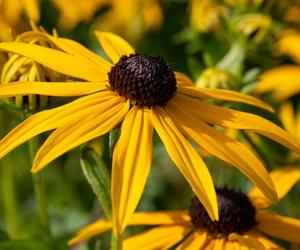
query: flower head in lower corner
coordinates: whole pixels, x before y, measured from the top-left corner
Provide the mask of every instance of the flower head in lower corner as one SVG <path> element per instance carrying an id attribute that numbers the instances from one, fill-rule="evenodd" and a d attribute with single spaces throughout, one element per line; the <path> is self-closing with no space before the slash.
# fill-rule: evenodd
<path id="1" fill-rule="evenodd" d="M 156 226 L 151 229 L 126 239 L 123 244 L 123 250 L 141 250 L 168 249 L 177 245 L 177 250 L 183 249 L 196 250 L 206 249 L 229 250 L 237 249 L 266 250 L 280 250 L 284 249 L 268 239 L 267 235 L 289 242 L 296 243 L 300 243 L 300 220 L 283 216 L 265 209 L 270 205 L 269 201 L 261 194 L 257 188 L 252 189 L 247 195 L 245 193 L 226 188 L 218 188 L 217 193 L 220 221 L 212 221 L 203 207 L 199 202 L 197 198 L 193 198 L 190 206 L 189 211 L 143 212 L 139 212 L 134 214 L 129 222 L 130 225 L 141 225 Z M 270 175 L 273 180 L 280 199 L 284 197 L 292 187 L 300 178 L 300 169 L 287 167 L 273 171 Z M 110 223 L 104 220 L 100 220 L 79 231 L 77 235 L 69 241 L 70 245 L 76 244 L 89 238 L 109 230 L 111 227 Z"/>
<path id="2" fill-rule="evenodd" d="M 238 141 L 230 138 L 214 129 L 210 124 L 229 128 L 251 130 L 268 137 L 300 153 L 299 146 L 287 132 L 260 116 L 205 103 L 204 99 L 215 99 L 242 102 L 270 110 L 270 106 L 255 98 L 234 91 L 202 88 L 195 87 L 189 78 L 180 73 L 174 72 L 171 66 L 161 57 L 150 56 L 136 53 L 132 47 L 120 37 L 110 33 L 97 32 L 97 36 L 105 52 L 111 60 L 106 60 L 96 55 L 75 41 L 43 34 L 62 51 L 41 46 L 17 42 L 0 44 L 0 49 L 27 57 L 51 69 L 76 79 L 81 79 L 87 81 L 51 82 L 19 83 L 18 85 L 11 83 L 0 86 L 0 97 L 22 96 L 32 94 L 55 96 L 85 96 L 63 106 L 35 114 L 14 129 L 0 141 L 0 158 L 21 144 L 44 131 L 55 130 L 38 150 L 33 165 L 32 171 L 37 172 L 55 159 L 73 148 L 111 131 L 122 122 L 120 136 L 114 149 L 112 163 L 112 196 L 113 222 L 118 234 L 124 230 L 140 199 L 149 173 L 152 159 L 152 141 L 153 129 L 156 130 L 173 162 L 186 179 L 212 219 L 218 219 L 217 199 L 212 180 L 206 165 L 188 139 L 192 140 L 204 150 L 241 170 L 272 202 L 276 201 L 277 197 L 274 186 L 264 166 L 248 148 Z"/>

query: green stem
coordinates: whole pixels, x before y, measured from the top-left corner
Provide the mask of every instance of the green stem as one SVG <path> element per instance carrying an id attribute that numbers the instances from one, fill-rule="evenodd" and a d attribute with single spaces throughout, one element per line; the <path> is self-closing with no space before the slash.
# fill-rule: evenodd
<path id="1" fill-rule="evenodd" d="M 38 208 L 38 211 L 41 223 L 44 228 L 45 233 L 46 233 L 48 238 L 51 239 L 52 237 L 50 228 L 50 224 L 48 210 L 48 203 L 47 201 L 43 178 L 41 173 L 36 173 L 38 174 L 33 174 L 33 182 L 36 199 Z M 29 148 L 29 153 L 31 164 L 33 163 L 33 160 L 36 152 L 38 148 L 38 139 L 36 138 L 32 138 L 34 139 L 29 140 L 28 144 Z"/>
<path id="2" fill-rule="evenodd" d="M 4 207 L 5 221 L 9 235 L 13 238 L 17 238 L 19 234 L 17 216 L 17 200 L 15 186 L 14 174 L 14 170 L 13 166 L 11 162 L 8 157 L 3 158 L 1 164 L 1 179 L 3 194 L 2 192 Z"/>
<path id="3" fill-rule="evenodd" d="M 119 235 L 114 232 L 116 230 L 112 230 L 111 237 L 111 250 L 122 250 L 123 238 L 123 234 Z"/>

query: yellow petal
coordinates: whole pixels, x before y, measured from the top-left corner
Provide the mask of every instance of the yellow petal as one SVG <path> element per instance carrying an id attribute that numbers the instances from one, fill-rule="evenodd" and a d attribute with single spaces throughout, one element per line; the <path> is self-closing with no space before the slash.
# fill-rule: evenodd
<path id="1" fill-rule="evenodd" d="M 260 81 L 255 90 L 256 93 L 263 93 L 267 92 L 272 91 L 274 97 L 277 101 L 281 101 L 290 97 L 291 96 L 296 94 L 300 92 L 300 81 L 299 77 L 300 71 L 300 67 L 295 65 L 285 65 L 276 67 L 262 73 L 259 77 Z"/>
<path id="2" fill-rule="evenodd" d="M 168 226 L 157 227 L 134 236 L 127 239 L 123 242 L 123 250 L 152 250 L 157 249 L 162 250 L 166 250 L 173 246 L 184 238 L 186 234 L 190 231 L 191 228 L 178 225 Z"/>
<path id="3" fill-rule="evenodd" d="M 128 103 L 124 103 L 123 97 L 114 97 L 107 101 L 97 105 L 96 109 L 85 116 L 82 116 L 65 125 L 60 127 L 52 133 L 38 151 L 35 157 L 32 168 L 32 172 L 35 173 L 39 171 L 49 163 L 66 152 L 84 143 L 102 135 L 112 130 L 124 117 L 128 111 L 129 107 Z"/>
<path id="4" fill-rule="evenodd" d="M 129 225 L 165 225 L 178 224 L 189 225 L 191 221 L 190 217 L 187 211 L 161 211 L 159 212 L 137 212 L 133 214 L 129 221 Z"/>
<path id="5" fill-rule="evenodd" d="M 278 49 L 280 52 L 289 56 L 296 62 L 300 64 L 300 50 L 299 46 L 300 42 L 300 36 L 299 32 L 286 32 L 285 34 L 280 37 L 278 44 Z"/>
<path id="6" fill-rule="evenodd" d="M 152 143 L 153 127 L 151 119 L 151 111 L 146 108 L 141 108 L 137 106 L 134 106 L 127 115 L 122 125 L 121 134 L 114 150 L 113 158 L 112 177 L 112 196 L 113 220 L 118 234 L 122 233 L 129 221 L 129 220 L 137 206 L 145 186 L 150 169 L 152 158 Z"/>
<path id="7" fill-rule="evenodd" d="M 205 231 L 197 231 L 195 232 L 194 232 L 182 243 L 175 249 L 178 250 L 187 250 L 185 249 L 193 250 L 197 250 L 202 249 L 207 241 L 207 235 Z"/>
<path id="8" fill-rule="evenodd" d="M 214 238 L 214 243 L 213 250 L 224 250 L 225 246 L 225 239 L 223 238 L 216 238 L 215 240 Z"/>
<path id="9" fill-rule="evenodd" d="M 190 221 L 190 217 L 187 211 L 162 211 L 160 212 L 138 212 L 133 214 L 129 221 L 129 225 L 172 225 L 176 224 L 189 225 Z M 86 240 L 111 229 L 111 223 L 106 220 L 99 220 L 91 224 L 82 229 L 76 233 L 76 236 L 71 239 L 68 244 L 71 245 L 76 244 L 82 241 Z"/>
<path id="10" fill-rule="evenodd" d="M 229 235 L 229 239 L 230 241 L 234 241 L 235 240 L 239 242 L 241 246 L 245 246 L 246 247 L 250 250 L 265 250 L 265 248 L 263 244 L 258 241 L 258 240 L 251 236 L 246 234 L 244 235 L 240 235 L 236 233 L 233 233 Z"/>
<path id="11" fill-rule="evenodd" d="M 90 238 L 94 236 L 110 230 L 112 226 L 110 222 L 106 220 L 100 220 L 78 231 L 74 237 L 68 241 L 68 244 L 69 246 L 77 244 Z"/>
<path id="12" fill-rule="evenodd" d="M 281 199 L 287 194 L 290 190 L 300 179 L 300 170 L 299 168 L 291 167 L 281 167 L 281 168 L 274 170 L 270 173 L 271 179 L 272 179 L 276 189 L 277 190 L 278 198 Z M 248 196 L 249 196 L 256 208 L 262 208 L 267 207 L 271 205 L 270 203 L 256 187 L 255 187 L 249 192 Z"/>
<path id="13" fill-rule="evenodd" d="M 168 113 L 177 124 L 180 124 L 179 129 L 189 138 L 210 154 L 215 156 L 231 164 L 236 167 L 242 172 L 273 202 L 277 202 L 277 197 L 275 188 L 266 170 L 263 165 L 249 149 L 241 143 L 222 134 L 200 120 L 193 117 L 193 113 L 190 113 L 189 110 L 185 110 L 185 106 L 181 104 L 176 97 L 171 101 L 170 101 L 167 107 Z M 196 105 L 194 109 L 198 109 Z"/>
<path id="14" fill-rule="evenodd" d="M 35 94 L 51 96 L 77 96 L 90 94 L 96 92 L 107 89 L 108 82 L 14 82 L 6 84 L 0 84 L 0 97 L 6 97 L 21 96 Z"/>
<path id="15" fill-rule="evenodd" d="M 288 133 L 284 130 L 278 126 L 267 120 L 259 116 L 252 114 L 248 113 L 220 107 L 213 105 L 206 104 L 181 95 L 178 95 L 186 109 L 188 109 L 193 113 L 195 117 L 207 123 L 217 125 L 228 128 L 250 130 L 265 136 L 283 145 L 299 154 L 300 154 L 300 147 L 296 140 Z"/>
<path id="16" fill-rule="evenodd" d="M 156 130 L 161 139 L 164 144 L 169 155 L 188 182 L 204 207 L 205 207 L 212 220 L 218 220 L 218 209 L 216 195 L 210 174 L 205 164 L 196 151 L 180 132 L 174 123 L 164 110 L 158 106 L 153 109 L 153 123 Z"/>
<path id="17" fill-rule="evenodd" d="M 269 105 L 254 97 L 234 91 L 209 88 L 201 88 L 190 86 L 183 86 L 179 85 L 178 88 L 178 92 L 193 97 L 198 97 L 202 99 L 213 99 L 230 101 L 237 102 L 245 103 L 251 105 L 256 106 L 271 112 L 274 112 L 273 108 Z"/>
<path id="18" fill-rule="evenodd" d="M 69 54 L 76 56 L 82 59 L 82 60 L 86 60 L 95 65 L 101 72 L 105 72 L 109 71 L 112 64 L 102 58 L 96 54 L 79 43 L 73 40 L 65 38 L 61 38 L 49 35 L 45 33 L 31 31 L 33 32 L 27 32 L 23 33 L 19 36 L 21 41 L 29 42 L 33 40 L 34 39 L 38 39 L 40 42 L 43 38 L 46 41 L 50 41 L 55 44 L 58 48 L 68 53 Z"/>
<path id="19" fill-rule="evenodd" d="M 290 102 L 284 102 L 280 107 L 279 111 L 279 115 L 280 119 L 283 124 L 284 128 L 292 135 L 296 138 L 297 136 L 297 123 L 295 117 L 296 117 L 294 111 L 293 104 Z"/>
<path id="20" fill-rule="evenodd" d="M 282 216 L 273 212 L 267 211 L 259 211 L 256 215 L 256 219 L 258 223 L 257 228 L 261 231 L 276 238 L 278 238 L 287 241 L 296 243 L 300 243 L 300 220 L 288 217 Z"/>
<path id="21" fill-rule="evenodd" d="M 81 117 L 83 117 L 90 112 L 95 110 L 101 102 L 108 100 L 113 97 L 115 97 L 115 93 L 108 91 L 104 91 L 99 93 L 89 95 L 85 97 L 80 98 L 68 104 L 64 105 L 60 107 L 49 110 L 40 112 L 34 115 L 27 119 L 12 130 L 0 141 L 0 159 L 12 150 L 26 141 L 37 135 L 46 131 L 51 130 L 63 125 L 71 122 Z"/>
<path id="22" fill-rule="evenodd" d="M 175 72 L 176 80 L 177 84 L 180 85 L 194 86 L 194 84 L 192 80 L 186 75 L 180 72 Z"/>
<path id="23" fill-rule="evenodd" d="M 100 71 L 95 65 L 84 60 L 77 56 L 74 56 L 54 49 L 48 48 L 42 46 L 23 43 L 15 42 L 9 43 L 0 43 L 0 49 L 9 52 L 15 53 L 29 58 L 51 69 L 66 75 L 71 76 L 89 81 L 100 81 L 107 80 L 107 74 Z"/>
<path id="24" fill-rule="evenodd" d="M 121 56 L 133 54 L 135 53 L 134 49 L 122 38 L 112 33 L 106 32 L 96 32 L 96 35 L 102 47 L 107 55 L 111 59 L 114 64 L 118 62 Z"/>
<path id="25" fill-rule="evenodd" d="M 267 238 L 262 234 L 256 231 L 251 231 L 248 233 L 247 234 L 253 237 L 258 240 L 261 244 L 263 244 L 266 249 L 269 250 L 283 250 L 285 249 L 277 245 L 273 242 Z"/>

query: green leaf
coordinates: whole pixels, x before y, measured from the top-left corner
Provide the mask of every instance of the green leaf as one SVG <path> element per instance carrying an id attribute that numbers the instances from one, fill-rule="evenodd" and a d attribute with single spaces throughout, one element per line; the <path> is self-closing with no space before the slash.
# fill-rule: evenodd
<path id="1" fill-rule="evenodd" d="M 14 241 L 10 241 L 0 242 L 0 250 L 54 250 L 54 248 L 53 248 L 44 242 L 35 240 L 16 240 Z"/>
<path id="2" fill-rule="evenodd" d="M 8 234 L 3 230 L 0 230 L 0 242 L 9 240 L 10 239 Z"/>
<path id="3" fill-rule="evenodd" d="M 87 180 L 92 188 L 104 210 L 105 214 L 108 219 L 111 219 L 111 207 L 110 184 L 110 176 L 107 168 L 102 159 L 96 152 L 93 148 L 86 146 L 81 149 L 81 164 L 82 170 Z"/>

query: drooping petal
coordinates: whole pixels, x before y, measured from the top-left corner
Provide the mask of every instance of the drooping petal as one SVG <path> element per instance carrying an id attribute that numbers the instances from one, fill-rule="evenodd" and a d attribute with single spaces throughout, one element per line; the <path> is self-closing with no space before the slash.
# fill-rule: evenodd
<path id="1" fill-rule="evenodd" d="M 173 246 L 180 241 L 189 233 L 190 229 L 189 227 L 185 227 L 180 225 L 175 225 L 171 226 L 165 226 L 157 227 L 134 236 L 127 239 L 123 242 L 123 250 L 148 250 L 153 249 L 166 250 Z"/>
<path id="2" fill-rule="evenodd" d="M 300 179 L 300 169 L 295 167 L 281 167 L 281 168 L 274 170 L 270 173 L 271 179 L 272 179 L 278 194 L 278 199 L 282 199 L 290 190 Z M 258 208 L 262 208 L 267 207 L 271 205 L 270 203 L 264 196 L 255 186 L 249 193 L 248 195 L 251 200 L 255 206 L 256 207 Z"/>
<path id="3" fill-rule="evenodd" d="M 300 81 L 299 77 L 300 71 L 300 66 L 292 65 L 284 65 L 282 66 L 276 67 L 264 72 L 259 77 L 260 81 L 255 90 L 255 92 L 259 94 L 264 93 L 271 91 L 275 99 L 279 101 L 289 98 L 291 96 L 296 94 L 300 92 Z"/>
<path id="4" fill-rule="evenodd" d="M 296 243 L 300 243 L 300 220 L 298 219 L 282 216 L 276 213 L 269 211 L 264 211 L 259 211 L 256 215 L 256 219 L 258 223 L 257 228 L 261 231 L 267 234 L 280 239 L 287 241 Z"/>
<path id="5" fill-rule="evenodd" d="M 245 234 L 241 235 L 236 233 L 233 233 L 229 235 L 229 240 L 231 241 L 235 241 L 235 240 L 239 242 L 241 246 L 245 246 L 246 247 L 250 250 L 265 250 L 265 248 L 263 244 L 261 243 L 255 238 L 249 235 Z"/>
<path id="6" fill-rule="evenodd" d="M 300 51 L 299 46 L 300 40 L 300 36 L 299 32 L 290 30 L 291 31 L 286 31 L 280 38 L 278 44 L 278 50 L 282 53 L 287 55 L 293 59 L 296 62 L 300 64 Z"/>
<path id="7" fill-rule="evenodd" d="M 193 117 L 193 113 L 189 113 L 181 103 L 176 101 L 176 96 L 167 106 L 167 111 L 182 132 L 189 138 L 210 154 L 215 156 L 231 164 L 236 167 L 248 177 L 268 198 L 272 202 L 276 202 L 277 200 L 276 190 L 266 170 L 263 165 L 249 149 L 241 143 L 217 131 L 200 120 Z"/>
<path id="8" fill-rule="evenodd" d="M 77 96 L 90 94 L 96 92 L 107 89 L 108 84 L 105 80 L 104 82 L 14 82 L 0 85 L 0 97 L 8 97 L 29 95 L 34 94 L 52 96 Z"/>
<path id="9" fill-rule="evenodd" d="M 114 150 L 113 158 L 112 177 L 112 196 L 113 220 L 118 234 L 123 232 L 137 206 L 145 186 L 150 169 L 152 158 L 152 140 L 153 130 L 151 110 L 134 106 L 127 115 L 122 125 L 121 134 Z"/>
<path id="10" fill-rule="evenodd" d="M 31 116 L 22 123 L 17 126 L 6 135 L 0 142 L 0 159 L 12 150 L 26 141 L 37 135 L 46 131 L 51 130 L 69 123 L 75 120 L 85 116 L 99 108 L 99 104 L 112 98 L 116 96 L 116 94 L 110 91 L 105 91 L 98 93 L 89 95 L 78 99 L 70 103 L 54 109 L 43 111 Z"/>
<path id="11" fill-rule="evenodd" d="M 123 97 L 115 97 L 98 105 L 98 109 L 84 117 L 77 119 L 72 122 L 60 127 L 54 131 L 40 148 L 36 154 L 34 161 L 33 160 L 32 172 L 35 173 L 39 171 L 49 163 L 66 152 L 80 145 L 104 134 L 110 131 L 118 124 L 122 121 L 128 111 L 129 107 L 128 103 L 124 103 Z"/>
<path id="12" fill-rule="evenodd" d="M 187 249 L 192 250 L 196 250 L 203 249 L 204 246 L 207 240 L 207 233 L 204 231 L 198 231 L 200 230 L 193 232 L 187 239 L 176 248 L 176 250 L 185 250 Z"/>
<path id="13" fill-rule="evenodd" d="M 204 99 L 213 99 L 230 101 L 237 102 L 245 103 L 251 105 L 264 109 L 271 112 L 274 112 L 273 108 L 269 105 L 254 97 L 234 91 L 217 89 L 209 88 L 200 88 L 192 86 L 180 85 L 178 87 L 178 92 L 192 97 L 198 97 Z"/>
<path id="14" fill-rule="evenodd" d="M 30 20 L 37 22 L 39 21 L 40 17 L 39 6 L 39 2 L 36 0 L 23 0 L 22 2 L 24 10 L 25 10 L 26 14 Z"/>
<path id="15" fill-rule="evenodd" d="M 129 221 L 128 225 L 153 225 L 151 226 L 158 225 L 189 225 L 190 221 L 190 217 L 186 211 L 164 211 L 160 212 L 138 212 L 133 214 Z M 79 243 L 111 229 L 112 226 L 111 223 L 106 220 L 99 220 L 82 229 L 70 240 L 68 244 L 71 245 Z"/>
<path id="16" fill-rule="evenodd" d="M 111 229 L 112 227 L 111 223 L 109 221 L 105 220 L 100 220 L 78 231 L 74 237 L 68 241 L 68 244 L 69 246 L 74 245 L 93 237 L 97 235 L 105 232 Z"/>
<path id="17" fill-rule="evenodd" d="M 71 76 L 89 81 L 103 81 L 107 80 L 107 72 L 101 72 L 95 65 L 84 60 L 77 56 L 71 55 L 64 52 L 49 48 L 37 45 L 23 43 L 17 42 L 8 42 L 0 44 L 0 49 L 9 52 L 15 53 L 29 58 L 51 69 L 66 75 Z"/>
<path id="18" fill-rule="evenodd" d="M 216 195 L 210 174 L 205 164 L 196 151 L 180 132 L 171 119 L 164 110 L 165 109 L 156 106 L 153 110 L 153 124 L 165 147 L 169 155 L 188 182 L 204 207 L 205 207 L 212 220 L 218 220 L 218 209 Z"/>
<path id="19" fill-rule="evenodd" d="M 132 48 L 130 44 L 126 42 L 123 38 L 112 33 L 106 32 L 96 32 L 96 35 L 102 47 L 107 55 L 111 59 L 114 64 L 118 62 L 121 56 L 133 54 L 135 53 L 134 49 Z"/>
<path id="20" fill-rule="evenodd" d="M 299 154 L 300 154 L 300 147 L 296 140 L 288 133 L 284 130 L 278 126 L 271 122 L 259 116 L 253 114 L 215 106 L 215 105 L 206 104 L 178 94 L 176 97 L 184 104 L 186 109 L 193 113 L 195 117 L 207 123 L 217 125 L 228 128 L 250 130 L 265 136 L 283 145 Z"/>

